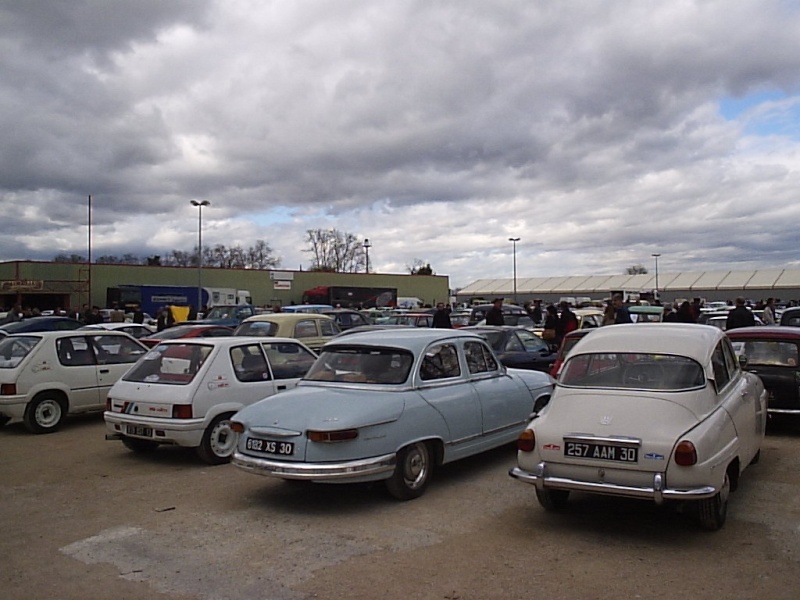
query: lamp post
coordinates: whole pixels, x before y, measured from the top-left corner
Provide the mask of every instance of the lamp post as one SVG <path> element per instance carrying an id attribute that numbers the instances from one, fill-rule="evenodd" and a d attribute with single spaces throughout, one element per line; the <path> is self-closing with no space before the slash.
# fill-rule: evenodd
<path id="1" fill-rule="evenodd" d="M 513 252 L 513 293 L 515 304 L 517 301 L 517 282 L 516 259 L 516 243 L 520 241 L 520 237 L 513 237 L 508 239 L 508 241 L 512 242 Z"/>
<path id="2" fill-rule="evenodd" d="M 365 270 L 368 275 L 369 271 L 369 249 L 371 245 L 368 238 L 365 238 L 364 241 L 363 245 L 365 252 L 366 267 Z"/>
<path id="3" fill-rule="evenodd" d="M 198 315 L 202 310 L 202 228 L 202 207 L 210 205 L 210 201 L 206 200 L 199 201 L 191 200 L 192 205 L 198 208 L 198 273 L 197 296 L 197 309 Z"/>
<path id="4" fill-rule="evenodd" d="M 659 286 L 658 263 L 658 258 L 662 255 L 659 253 L 654 253 L 650 255 L 654 258 L 655 262 L 655 296 L 654 300 L 658 301 L 659 291 Z"/>

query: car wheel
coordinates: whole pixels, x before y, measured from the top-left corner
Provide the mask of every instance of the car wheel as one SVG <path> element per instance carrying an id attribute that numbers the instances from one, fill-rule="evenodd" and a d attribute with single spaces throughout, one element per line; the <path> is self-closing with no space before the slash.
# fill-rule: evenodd
<path id="1" fill-rule="evenodd" d="M 208 464 L 213 465 L 223 464 L 229 462 L 237 444 L 238 436 L 231 428 L 231 420 L 232 413 L 220 415 L 213 420 L 204 433 L 200 446 L 197 449 L 197 454 L 202 460 Z"/>
<path id="2" fill-rule="evenodd" d="M 761 453 L 761 449 L 759 449 L 751 460 L 749 464 L 749 465 L 753 465 L 757 464 L 760 460 Z"/>
<path id="3" fill-rule="evenodd" d="M 11 419 L 11 417 L 4 416 L 0 416 L 0 427 L 2 427 L 6 425 Z"/>
<path id="4" fill-rule="evenodd" d="M 569 490 L 545 489 L 540 490 L 538 487 L 535 489 L 536 493 L 537 499 L 543 508 L 549 511 L 557 511 L 562 509 L 566 506 L 569 495 Z"/>
<path id="5" fill-rule="evenodd" d="M 392 475 L 386 482 L 386 486 L 390 494 L 398 500 L 408 500 L 416 498 L 422 495 L 427 487 L 433 468 L 433 461 L 430 447 L 425 442 L 418 442 L 405 447 L 398 452 L 396 465 Z"/>
<path id="6" fill-rule="evenodd" d="M 66 408 L 63 404 L 63 400 L 57 395 L 50 393 L 44 393 L 34 398 L 27 406 L 24 413 L 23 421 L 25 426 L 30 432 L 38 434 L 49 433 L 56 431 L 59 427 L 62 421 Z"/>
<path id="7" fill-rule="evenodd" d="M 150 452 L 156 449 L 158 445 L 156 442 L 149 440 L 127 437 L 122 437 L 122 442 L 125 447 L 134 452 L 139 453 L 143 453 Z"/>
<path id="8" fill-rule="evenodd" d="M 700 523 L 703 528 L 710 531 L 714 531 L 718 530 L 724 525 L 727 513 L 728 499 L 730 492 L 730 481 L 727 473 L 726 473 L 723 485 L 719 492 L 713 497 L 698 501 L 698 511 Z"/>

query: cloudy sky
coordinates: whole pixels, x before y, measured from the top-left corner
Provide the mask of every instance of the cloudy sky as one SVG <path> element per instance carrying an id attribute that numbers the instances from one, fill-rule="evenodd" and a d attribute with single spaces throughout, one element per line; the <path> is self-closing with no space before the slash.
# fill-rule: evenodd
<path id="1" fill-rule="evenodd" d="M 264 238 L 288 269 L 307 268 L 306 230 L 333 227 L 371 240 L 370 263 L 375 271 L 402 273 L 419 258 L 457 287 L 486 277 L 512 277 L 512 237 L 517 237 L 517 276 L 616 274 L 637 263 L 652 269 L 652 253 L 660 253 L 659 271 L 800 267 L 800 4 L 795 0 L 560 0 L 69 0 L 0 0 L 0 259 L 52 259 L 57 253 L 87 254 L 87 195 L 93 196 L 92 254 L 167 254 L 173 249 L 191 251 L 197 240 L 197 212 L 190 200 L 210 200 L 203 214 L 203 243 L 249 246 Z"/>

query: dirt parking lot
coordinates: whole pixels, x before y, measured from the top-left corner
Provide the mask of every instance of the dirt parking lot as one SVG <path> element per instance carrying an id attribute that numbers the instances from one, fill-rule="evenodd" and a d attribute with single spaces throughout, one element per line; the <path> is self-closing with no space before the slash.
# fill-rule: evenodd
<path id="1" fill-rule="evenodd" d="M 151 455 L 134 455 L 117 442 L 105 442 L 101 416 L 73 418 L 56 434 L 35 437 L 13 422 L 0 431 L 0 595 L 5 599 L 263 599 L 352 598 L 472 600 L 502 598 L 798 598 L 800 582 L 800 426 L 771 427 L 759 463 L 747 471 L 731 501 L 727 525 L 717 533 L 703 532 L 688 515 L 642 502 L 576 495 L 564 514 L 548 514 L 538 506 L 532 488 L 509 478 L 506 471 L 515 463 L 514 448 L 508 447 L 440 469 L 425 497 L 403 504 L 390 499 L 380 486 L 325 486 L 283 482 L 242 473 L 229 465 L 208 467 L 185 449 L 163 448 Z"/>

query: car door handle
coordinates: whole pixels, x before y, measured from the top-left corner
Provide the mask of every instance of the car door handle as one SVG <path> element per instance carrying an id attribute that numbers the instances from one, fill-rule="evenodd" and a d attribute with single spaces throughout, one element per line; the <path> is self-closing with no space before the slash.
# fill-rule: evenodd
<path id="1" fill-rule="evenodd" d="M 286 385 L 278 385 L 277 388 L 279 390 L 284 390 L 288 389 Z"/>
<path id="2" fill-rule="evenodd" d="M 100 372 L 102 374 L 106 374 L 110 372 L 110 370 L 108 369 L 100 369 L 99 373 Z"/>

